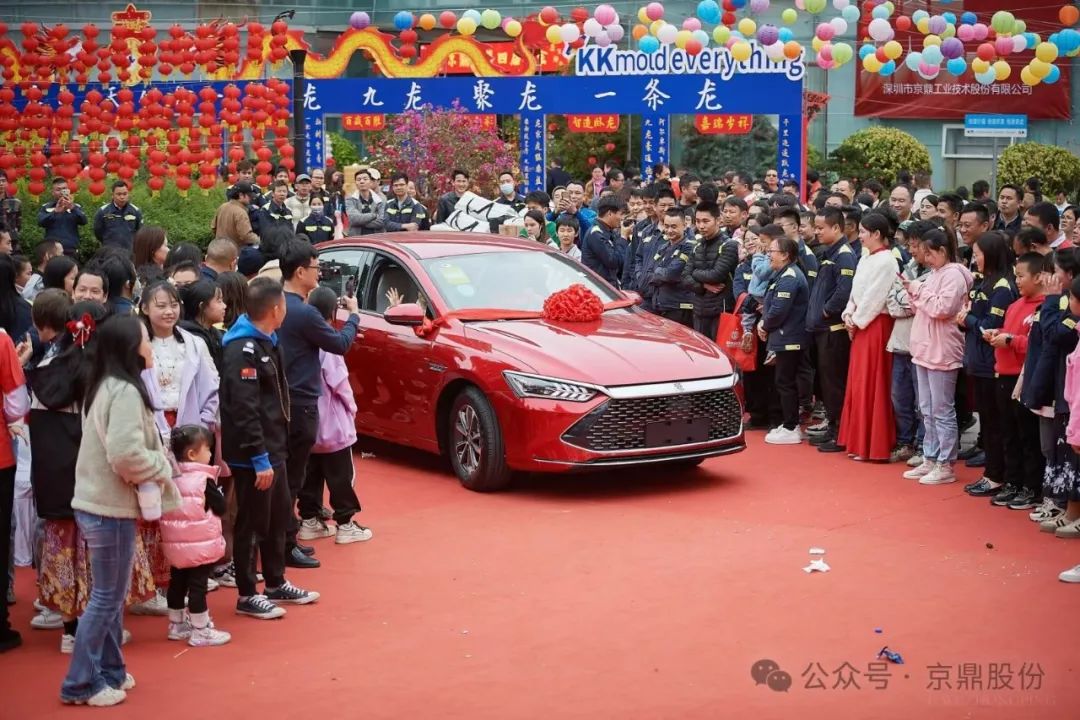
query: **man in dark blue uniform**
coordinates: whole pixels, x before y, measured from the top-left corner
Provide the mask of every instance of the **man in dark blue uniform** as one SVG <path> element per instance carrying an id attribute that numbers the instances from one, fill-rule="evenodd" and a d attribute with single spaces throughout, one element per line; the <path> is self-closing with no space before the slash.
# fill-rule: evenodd
<path id="1" fill-rule="evenodd" d="M 606 197 L 598 204 L 597 222 L 587 232 L 582 241 L 582 263 L 591 269 L 615 287 L 620 287 L 620 280 L 628 249 L 628 242 L 621 236 L 620 228 L 622 217 L 622 209 L 618 201 L 613 197 Z"/>
<path id="2" fill-rule="evenodd" d="M 87 217 L 81 206 L 74 202 L 68 183 L 64 178 L 55 178 L 52 185 L 54 200 L 42 206 L 38 214 L 38 224 L 45 229 L 45 237 L 57 239 L 62 245 L 65 255 L 74 256 L 80 241 L 78 227 L 87 223 Z"/>
<path id="3" fill-rule="evenodd" d="M 95 236 L 102 246 L 118 246 L 130 252 L 133 246 L 134 235 L 142 225 L 142 217 L 140 209 L 129 201 L 129 186 L 122 179 L 113 183 L 112 201 L 100 207 L 95 216 L 93 228 Z"/>
<path id="4" fill-rule="evenodd" d="M 662 220 L 662 230 L 665 243 L 654 245 L 655 253 L 646 259 L 642 273 L 648 290 L 649 302 L 648 306 L 653 312 L 693 329 L 693 299 L 689 291 L 682 283 L 682 275 L 692 249 L 692 242 L 685 238 L 686 218 L 684 210 L 673 208 L 667 210 Z"/>
<path id="5" fill-rule="evenodd" d="M 408 194 L 408 177 L 403 173 L 398 173 L 391 178 L 391 188 L 393 195 L 386 203 L 384 211 L 384 229 L 391 232 L 427 230 L 429 226 L 429 218 L 426 208 Z"/>

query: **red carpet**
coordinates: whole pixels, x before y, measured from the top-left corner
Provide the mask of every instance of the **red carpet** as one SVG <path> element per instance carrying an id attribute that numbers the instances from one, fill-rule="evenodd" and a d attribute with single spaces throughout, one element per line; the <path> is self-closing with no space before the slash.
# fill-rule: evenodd
<path id="1" fill-rule="evenodd" d="M 166 641 L 163 618 L 130 618 L 134 638 L 125 655 L 138 684 L 121 707 L 90 714 L 121 718 L 253 717 L 301 712 L 304 717 L 385 718 L 860 718 L 1074 718 L 1080 588 L 1057 581 L 1058 572 L 1080 561 L 1080 543 L 1042 533 L 1022 514 L 964 496 L 962 485 L 978 473 L 967 469 L 958 484 L 928 488 L 900 478 L 901 467 L 861 464 L 801 447 L 766 447 L 759 432 L 742 455 L 708 461 L 699 471 L 533 478 L 515 492 L 486 496 L 465 492 L 437 461 L 387 446 L 360 463 L 357 484 L 374 540 L 342 548 L 319 540 L 320 570 L 291 572 L 292 582 L 324 593 L 317 605 L 292 609 L 282 621 L 260 622 L 232 615 L 233 590 L 210 595 L 217 625 L 234 633 L 231 646 L 198 650 Z M 22 649 L 0 656 L 0 718 L 42 718 L 91 712 L 61 707 L 56 695 L 68 661 L 58 652 L 59 632 L 29 630 L 34 575 L 19 571 L 14 619 L 26 642 Z M 760 659 L 771 659 L 792 677 L 787 693 L 754 684 L 750 668 Z M 889 665 L 887 687 L 877 690 L 865 674 L 884 644 L 901 653 L 907 664 Z M 809 547 L 824 547 L 831 573 L 806 575 Z"/>

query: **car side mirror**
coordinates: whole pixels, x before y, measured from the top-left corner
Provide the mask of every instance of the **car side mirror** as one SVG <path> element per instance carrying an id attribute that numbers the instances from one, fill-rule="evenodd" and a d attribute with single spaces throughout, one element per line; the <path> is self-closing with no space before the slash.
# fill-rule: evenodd
<path id="1" fill-rule="evenodd" d="M 383 315 L 384 319 L 391 325 L 408 326 L 413 327 L 422 325 L 426 316 L 425 312 L 418 303 L 403 303 L 398 305 L 388 308 Z"/>
<path id="2" fill-rule="evenodd" d="M 628 300 L 632 301 L 634 304 L 639 306 L 643 304 L 643 299 L 641 295 L 636 291 L 624 290 L 622 293 L 624 297 Z"/>

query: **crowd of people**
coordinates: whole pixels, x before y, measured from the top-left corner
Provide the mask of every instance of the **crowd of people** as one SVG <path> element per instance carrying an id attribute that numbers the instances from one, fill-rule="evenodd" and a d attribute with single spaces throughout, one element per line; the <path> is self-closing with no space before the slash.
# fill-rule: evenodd
<path id="1" fill-rule="evenodd" d="M 103 242 L 100 251 L 83 265 L 76 260 L 77 225 L 88 221 L 61 178 L 54 183 L 54 197 L 38 214 L 47 237 L 25 258 L 13 254 L 15 229 L 4 225 L 0 269 L 0 382 L 4 411 L 0 419 L 0 546 L 8 599 L 0 615 L 0 652 L 19 647 L 22 635 L 9 624 L 8 605 L 14 602 L 13 543 L 30 554 L 37 571 L 34 629 L 59 631 L 58 649 L 72 658 L 59 694 L 64 703 L 102 706 L 120 703 L 135 683 L 124 663 L 121 647 L 131 638 L 122 620 L 127 613 L 162 616 L 162 637 L 199 647 L 220 646 L 232 638 L 210 618 L 205 595 L 222 587 L 237 588 L 236 615 L 259 619 L 280 619 L 288 606 L 314 603 L 320 594 L 291 583 L 291 570 L 321 567 L 311 540 L 330 538 L 342 546 L 369 540 L 373 533 L 357 520 L 361 507 L 352 483 L 356 408 L 343 358 L 357 337 L 357 300 L 321 286 L 318 254 L 305 228 L 280 222 L 282 193 L 277 188 L 265 200 L 256 238 L 242 247 L 229 237 L 215 237 L 204 251 L 192 244 L 170 245 L 165 228 L 142 224 L 141 213 L 127 201 L 129 186 L 119 180 L 93 222 Z M 33 494 L 14 502 L 15 473 L 28 473 Z M 341 310 L 349 317 L 338 330 L 332 322 Z M 304 198 L 316 207 L 322 197 Z"/>
<path id="2" fill-rule="evenodd" d="M 205 595 L 221 587 L 237 588 L 236 614 L 271 620 L 320 596 L 285 579 L 288 570 L 320 567 L 310 541 L 329 538 L 342 545 L 369 540 L 352 480 L 356 408 L 343 359 L 358 334 L 357 300 L 321 286 L 317 243 L 337 237 L 426 230 L 446 221 L 473 186 L 467 171 L 454 170 L 452 191 L 424 203 L 409 177 L 360 167 L 347 193 L 342 172 L 317 169 L 291 179 L 284 167 L 264 194 L 245 160 L 211 222 L 209 246 L 169 245 L 166 229 L 146 224 L 122 180 L 91 220 L 59 177 L 37 218 L 48 238 L 19 256 L 17 214 L 3 214 L 0 233 L 0 544 L 13 603 L 9 521 L 32 552 L 38 583 L 34 628 L 60 630 L 60 651 L 73 655 L 60 697 L 69 704 L 113 705 L 135 684 L 123 661 L 124 613 L 161 615 L 166 638 L 204 648 L 231 640 L 210 618 Z M 554 162 L 546 189 L 521 194 L 513 173 L 500 174 L 494 201 L 514 208 L 519 234 L 570 256 L 616 287 L 639 294 L 644 308 L 715 339 L 742 367 L 746 428 L 767 430 L 766 444 L 807 444 L 857 461 L 907 463 L 902 476 L 928 486 L 955 482 L 957 461 L 985 470 L 965 491 L 1006 509 L 1027 511 L 1040 529 L 1062 538 L 1080 538 L 1080 352 L 1076 325 L 1080 315 L 1080 208 L 1043 200 L 1038 180 L 1000 187 L 995 201 L 986 182 L 938 195 L 925 174 L 903 177 L 887 192 L 880 182 L 841 180 L 826 190 L 811 171 L 804 204 L 798 181 L 769 172 L 760 180 L 737 170 L 708 180 L 658 164 L 646 183 L 608 164 L 580 183 Z M 76 261 L 80 226 L 91 222 L 102 249 L 82 266 Z M 21 644 L 4 607 L 0 622 L 0 651 Z M 33 492 L 29 504 L 14 501 L 15 472 L 28 472 Z M 978 441 L 965 449 L 960 438 L 978 418 Z M 1060 574 L 1064 581 L 1080 582 L 1079 566 Z M 342 307 L 349 317 L 337 330 L 331 322 Z"/>

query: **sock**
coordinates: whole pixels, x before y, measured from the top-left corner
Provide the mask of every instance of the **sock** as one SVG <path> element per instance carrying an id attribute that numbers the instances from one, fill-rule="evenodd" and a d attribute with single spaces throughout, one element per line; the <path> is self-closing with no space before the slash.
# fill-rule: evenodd
<path id="1" fill-rule="evenodd" d="M 170 623 L 178 624 L 182 624 L 184 621 L 184 609 L 175 609 L 169 608 L 168 613 Z"/>
<path id="2" fill-rule="evenodd" d="M 190 622 L 193 628 L 198 630 L 205 629 L 209 624 L 209 613 L 208 612 L 196 613 L 192 613 L 190 616 Z"/>

